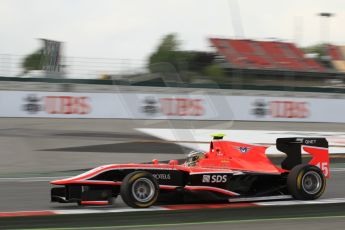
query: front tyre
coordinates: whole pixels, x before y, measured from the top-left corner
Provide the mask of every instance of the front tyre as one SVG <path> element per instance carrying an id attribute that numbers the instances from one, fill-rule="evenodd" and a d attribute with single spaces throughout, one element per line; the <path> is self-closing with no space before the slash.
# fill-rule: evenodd
<path id="1" fill-rule="evenodd" d="M 152 206 L 156 201 L 158 197 L 159 193 L 159 186 L 156 180 L 153 175 L 147 172 L 141 171 L 137 171 L 139 172 L 134 172 L 129 174 L 124 178 L 120 189 L 120 193 L 123 200 L 128 206 L 135 208 L 146 208 Z"/>
<path id="2" fill-rule="evenodd" d="M 304 200 L 313 200 L 319 198 L 324 192 L 326 185 L 326 180 L 322 172 L 318 167 L 310 165 L 302 164 L 294 167 L 290 172 L 288 176 L 287 182 L 287 186 L 291 194 L 295 199 Z"/>

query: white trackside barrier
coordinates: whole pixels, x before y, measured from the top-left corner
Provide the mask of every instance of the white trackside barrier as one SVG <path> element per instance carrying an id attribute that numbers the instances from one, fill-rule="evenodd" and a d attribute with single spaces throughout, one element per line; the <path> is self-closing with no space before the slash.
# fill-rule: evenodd
<path id="1" fill-rule="evenodd" d="M 341 99 L 281 97 L 275 97 L 233 96 L 198 94 L 167 94 L 127 93 L 79 93 L 57 92 L 17 91 L 0 91 L 0 117 L 34 117 L 57 118 L 115 118 L 138 119 L 180 119 L 203 120 L 225 120 L 262 121 L 282 121 L 305 122 L 334 122 L 345 123 L 345 100 Z"/>

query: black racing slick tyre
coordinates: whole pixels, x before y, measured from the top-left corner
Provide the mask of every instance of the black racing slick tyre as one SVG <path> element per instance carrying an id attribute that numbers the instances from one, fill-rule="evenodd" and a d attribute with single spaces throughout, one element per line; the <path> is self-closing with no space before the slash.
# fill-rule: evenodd
<path id="1" fill-rule="evenodd" d="M 139 171 L 137 172 L 133 172 L 129 174 L 124 178 L 120 189 L 120 193 L 123 200 L 128 206 L 135 208 L 147 208 L 153 205 L 157 200 L 159 193 L 159 186 L 156 180 L 153 175 L 147 172 L 143 171 Z"/>
<path id="2" fill-rule="evenodd" d="M 318 167 L 310 165 L 305 164 L 301 164 L 294 167 L 290 172 L 288 176 L 287 182 L 287 186 L 290 193 L 295 199 L 302 200 L 313 200 L 318 198 L 324 193 L 326 185 L 326 180 L 322 172 Z"/>

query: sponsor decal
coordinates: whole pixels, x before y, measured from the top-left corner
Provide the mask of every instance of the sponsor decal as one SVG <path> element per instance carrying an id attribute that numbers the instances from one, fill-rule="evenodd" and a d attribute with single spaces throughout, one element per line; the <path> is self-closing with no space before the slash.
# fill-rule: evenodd
<path id="1" fill-rule="evenodd" d="M 248 153 L 246 152 L 250 151 L 251 148 L 249 147 L 245 147 L 235 146 L 234 148 L 238 150 L 242 153 Z"/>
<path id="2" fill-rule="evenodd" d="M 203 175 L 202 182 L 205 183 L 210 183 L 211 177 L 210 175 Z"/>
<path id="3" fill-rule="evenodd" d="M 227 175 L 203 175 L 202 179 L 202 183 L 226 183 L 227 181 Z"/>
<path id="4" fill-rule="evenodd" d="M 145 114 L 150 115 L 154 115 L 158 113 L 159 111 L 159 107 L 157 99 L 154 97 L 146 97 L 144 100 L 144 105 L 142 106 L 142 110 Z"/>
<path id="5" fill-rule="evenodd" d="M 89 114 L 91 111 L 91 107 L 89 102 L 89 98 L 84 96 L 46 96 L 45 99 L 45 111 L 50 114 L 81 114 L 79 115 L 85 114 Z"/>
<path id="6" fill-rule="evenodd" d="M 30 94 L 25 98 L 24 99 L 26 102 L 23 107 L 23 110 L 26 111 L 31 114 L 34 114 L 42 110 L 42 105 L 40 105 L 41 99 L 34 94 Z"/>
<path id="7" fill-rule="evenodd" d="M 304 140 L 305 144 L 309 145 L 313 145 L 316 144 L 317 141 L 314 139 L 306 139 Z"/>
<path id="8" fill-rule="evenodd" d="M 143 105 L 141 108 L 142 112 L 149 116 L 160 114 L 167 116 L 200 116 L 204 115 L 205 111 L 203 104 L 203 100 L 196 98 L 177 98 L 173 97 L 169 98 L 160 98 L 158 99 L 152 96 L 147 96 L 143 101 Z"/>
<path id="9" fill-rule="evenodd" d="M 161 110 L 164 115 L 171 116 L 202 116 L 204 113 L 204 108 L 202 104 L 203 100 L 201 99 L 181 98 L 162 98 L 160 99 L 161 105 Z"/>
<path id="10" fill-rule="evenodd" d="M 31 114 L 35 114 L 41 111 L 50 114 L 80 114 L 78 115 L 89 114 L 91 111 L 91 106 L 89 102 L 90 101 L 89 97 L 81 96 L 47 96 L 39 97 L 34 94 L 30 94 L 24 98 L 25 103 L 23 107 L 23 110 Z"/>
<path id="11" fill-rule="evenodd" d="M 254 108 L 252 110 L 252 114 L 259 118 L 269 117 L 276 118 L 306 118 L 310 116 L 310 112 L 309 105 L 307 102 L 303 101 L 281 100 L 277 100 L 265 102 L 264 100 L 256 100 L 253 104 Z"/>
<path id="12" fill-rule="evenodd" d="M 158 180 L 170 180 L 171 178 L 170 174 L 151 174 Z"/>
<path id="13" fill-rule="evenodd" d="M 308 103 L 299 101 L 298 102 L 294 101 L 271 101 L 270 104 L 271 117 L 284 118 L 305 118 L 309 116 L 309 112 Z"/>
<path id="14" fill-rule="evenodd" d="M 258 100 L 254 102 L 254 105 L 253 114 L 257 116 L 258 117 L 264 117 L 268 114 L 267 103 L 263 100 Z"/>
<path id="15" fill-rule="evenodd" d="M 215 151 L 216 151 L 216 155 L 219 157 L 223 156 L 224 155 L 218 147 Z"/>

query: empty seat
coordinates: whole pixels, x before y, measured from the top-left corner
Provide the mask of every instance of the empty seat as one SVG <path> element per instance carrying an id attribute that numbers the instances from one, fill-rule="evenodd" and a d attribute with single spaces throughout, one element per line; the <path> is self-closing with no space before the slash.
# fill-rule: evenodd
<path id="1" fill-rule="evenodd" d="M 340 46 L 340 52 L 343 58 L 344 61 L 345 59 L 345 46 Z"/>
<path id="2" fill-rule="evenodd" d="M 328 45 L 327 49 L 328 51 L 328 55 L 330 56 L 332 60 L 342 60 L 342 56 L 340 50 L 339 48 L 338 50 L 338 46 L 332 45 Z"/>
<path id="3" fill-rule="evenodd" d="M 290 43 L 286 43 L 287 46 L 291 52 L 295 55 L 296 55 L 296 59 L 297 58 L 303 59 L 304 58 L 304 54 L 302 50 L 297 48 L 294 44 Z"/>
<path id="4" fill-rule="evenodd" d="M 309 70 L 314 71 L 321 71 L 319 72 L 325 71 L 325 68 L 323 67 L 318 63 L 315 60 L 311 59 L 307 59 L 307 57 L 304 61 L 306 62 L 304 63 L 307 63 Z"/>
<path id="5" fill-rule="evenodd" d="M 274 59 L 277 65 L 284 69 L 292 70 L 296 71 L 303 70 L 303 64 L 300 63 L 296 60 L 292 58 L 278 57 Z"/>
<path id="6" fill-rule="evenodd" d="M 285 57 L 284 51 L 282 50 L 277 42 L 259 42 L 260 45 L 267 54 L 267 55 L 277 57 Z"/>
<path id="7" fill-rule="evenodd" d="M 254 53 L 254 49 L 252 48 L 250 43 L 249 40 L 229 40 L 229 45 L 233 47 L 237 52 L 245 54 L 250 54 Z"/>
<path id="8" fill-rule="evenodd" d="M 253 64 L 254 63 L 256 67 L 266 68 L 270 68 L 274 67 L 272 65 L 265 57 L 252 55 L 248 55 L 247 57 L 249 61 L 250 60 Z"/>

